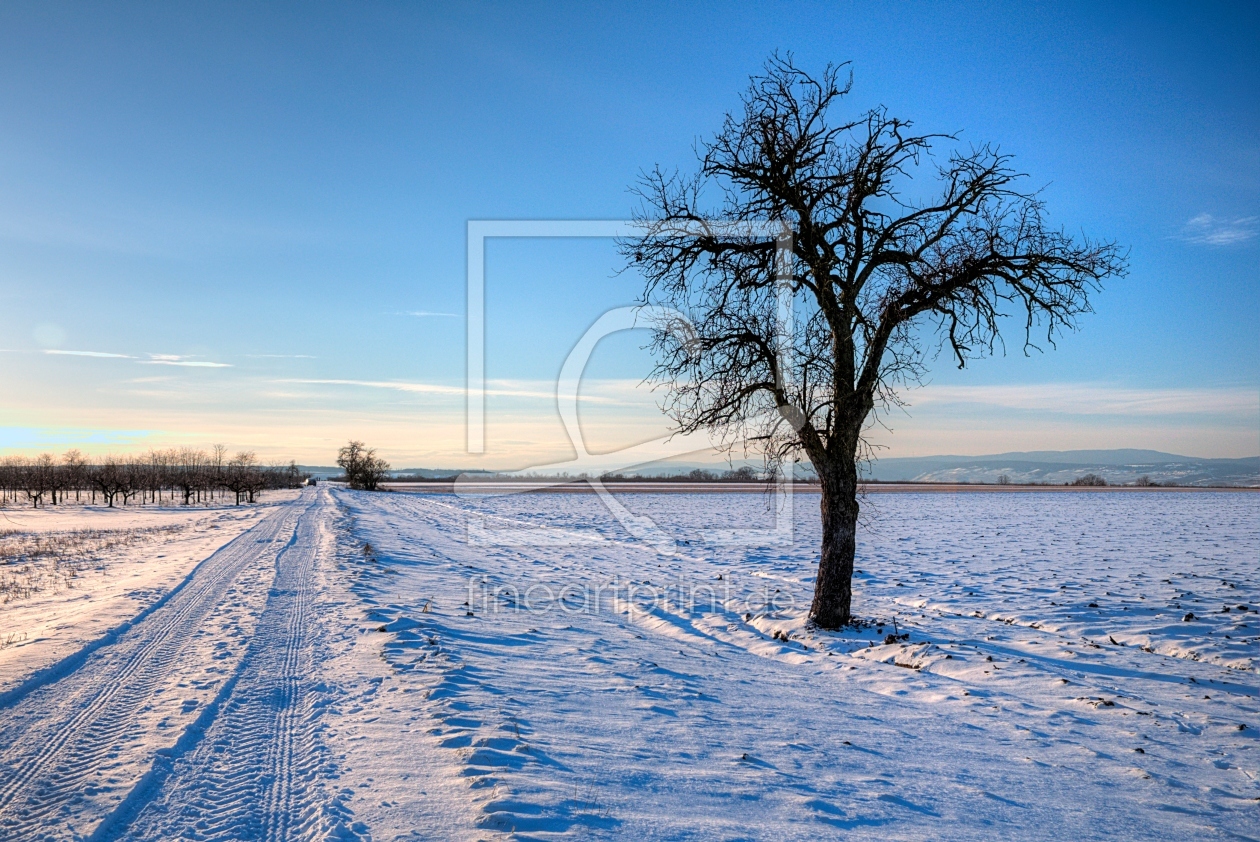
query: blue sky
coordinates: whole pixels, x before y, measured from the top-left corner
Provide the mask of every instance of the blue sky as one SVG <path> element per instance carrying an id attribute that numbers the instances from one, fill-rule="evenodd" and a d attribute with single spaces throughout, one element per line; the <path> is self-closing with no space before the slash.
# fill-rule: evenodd
<path id="1" fill-rule="evenodd" d="M 618 219 L 634 207 L 627 188 L 644 167 L 694 167 L 694 142 L 712 133 L 770 52 L 790 49 L 804 66 L 853 61 L 852 112 L 881 103 L 927 130 L 958 131 L 965 141 L 996 141 L 1042 187 L 1054 221 L 1131 247 L 1131 273 L 1097 297 L 1095 312 L 1053 352 L 1026 357 L 1016 350 L 957 372 L 945 358 L 879 441 L 890 455 L 1131 446 L 1218 457 L 1260 453 L 1260 290 L 1256 272 L 1260 227 L 1260 28 L 1254 4 L 805 3 L 692 5 L 148 4 L 8 4 L 0 9 L 0 453 L 55 448 L 82 438 L 94 450 L 218 442 L 321 464 L 351 435 L 376 443 L 395 464 L 526 466 L 571 453 L 549 392 L 568 349 L 604 310 L 633 301 L 639 287 L 606 240 L 492 241 L 487 252 L 487 454 L 467 456 L 463 428 L 465 224 L 470 219 Z M 641 336 L 626 334 L 602 342 L 590 365 L 582 418 L 592 450 L 648 440 L 666 428 L 649 395 L 633 386 L 648 369 Z"/>

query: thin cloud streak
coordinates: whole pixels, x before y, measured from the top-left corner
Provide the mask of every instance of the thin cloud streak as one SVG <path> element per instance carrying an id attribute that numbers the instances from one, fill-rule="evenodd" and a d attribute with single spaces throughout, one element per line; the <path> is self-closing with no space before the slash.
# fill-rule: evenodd
<path id="1" fill-rule="evenodd" d="M 1204 213 L 1196 216 L 1186 222 L 1181 233 L 1181 239 L 1191 243 L 1218 246 L 1226 246 L 1248 241 L 1260 234 L 1260 217 L 1253 216 L 1223 219 Z"/>
<path id="2" fill-rule="evenodd" d="M 97 358 L 126 359 L 136 359 L 130 355 L 106 352 L 69 350 L 45 349 L 43 353 L 49 355 L 74 356 Z"/>
<path id="3" fill-rule="evenodd" d="M 1255 390 L 1236 388 L 1166 389 L 1137 389 L 1107 386 L 1103 384 L 1042 384 L 1022 386 L 928 386 L 908 392 L 905 396 L 913 407 L 943 404 L 998 407 L 1006 409 L 1089 415 L 1156 416 L 1161 415 L 1254 415 L 1260 412 L 1260 398 Z"/>
<path id="4" fill-rule="evenodd" d="M 273 383 L 284 383 L 314 385 L 328 385 L 388 389 L 411 393 L 463 396 L 466 392 L 462 387 L 446 386 L 442 385 L 399 381 L 374 381 L 342 379 L 290 378 L 274 380 Z"/>
<path id="5" fill-rule="evenodd" d="M 428 383 L 404 381 L 376 381 L 349 379 L 288 378 L 274 380 L 270 382 L 315 385 L 333 385 L 385 389 L 418 394 L 431 394 L 464 397 L 468 391 L 463 387 Z M 555 391 L 514 386 L 505 387 L 492 385 L 484 391 L 489 396 L 524 398 L 546 400 L 555 400 Z M 596 395 L 582 394 L 581 399 L 586 402 L 617 404 L 622 402 L 615 399 Z"/>
<path id="6" fill-rule="evenodd" d="M 151 359 L 137 361 L 142 364 L 205 368 L 225 368 L 234 367 L 230 364 L 205 361 L 198 361 L 178 359 Z"/>
<path id="7" fill-rule="evenodd" d="M 103 359 L 121 359 L 132 360 L 140 364 L 179 366 L 184 367 L 213 368 L 223 368 L 234 367 L 230 364 L 207 361 L 192 360 L 183 355 L 163 354 L 149 354 L 149 359 L 138 359 L 131 355 L 109 352 L 74 350 L 46 349 L 40 352 L 47 355 L 62 356 L 70 356 Z"/>

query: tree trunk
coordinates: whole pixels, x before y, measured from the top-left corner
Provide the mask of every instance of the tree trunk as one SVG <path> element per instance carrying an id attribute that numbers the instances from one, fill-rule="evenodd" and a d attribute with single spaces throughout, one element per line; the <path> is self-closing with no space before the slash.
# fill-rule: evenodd
<path id="1" fill-rule="evenodd" d="M 822 546 L 811 614 L 812 621 L 823 629 L 836 629 L 849 623 L 851 618 L 852 579 L 855 558 L 857 520 L 859 508 L 857 500 L 857 469 L 853 456 L 847 454 L 829 464 L 817 466 L 821 485 Z"/>

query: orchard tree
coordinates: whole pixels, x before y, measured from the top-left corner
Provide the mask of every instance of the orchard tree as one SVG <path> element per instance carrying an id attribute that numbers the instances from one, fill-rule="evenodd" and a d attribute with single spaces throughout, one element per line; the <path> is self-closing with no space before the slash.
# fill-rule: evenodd
<path id="1" fill-rule="evenodd" d="M 822 541 L 810 619 L 823 629 L 849 624 L 858 516 L 859 465 L 871 455 L 863 437 L 880 412 L 901 404 L 897 390 L 920 382 L 927 362 L 942 349 L 960 366 L 1001 346 L 999 328 L 1016 327 L 1025 352 L 1075 326 L 1104 278 L 1125 272 L 1125 257 L 1114 243 L 1074 237 L 1048 224 L 1042 200 L 996 146 L 963 146 L 950 134 L 924 134 L 881 107 L 847 118 L 836 115 L 852 83 L 833 65 L 811 76 L 788 57 L 772 57 L 715 137 L 699 145 L 699 170 L 691 177 L 652 171 L 639 183 L 641 234 L 621 244 L 627 263 L 646 276 L 642 305 L 672 308 L 684 316 L 654 322 L 655 380 L 668 387 L 665 407 L 679 432 L 713 431 L 729 445 L 758 448 L 773 466 L 808 458 L 821 483 Z M 796 318 L 785 332 L 780 296 L 790 296 Z M 753 233 L 768 222 L 782 226 L 776 237 Z M 777 259 L 778 248 L 790 249 L 790 260 Z"/>
<path id="2" fill-rule="evenodd" d="M 234 494 L 234 505 L 240 505 L 243 496 L 248 495 L 251 503 L 258 481 L 255 475 L 259 472 L 258 460 L 255 453 L 251 451 L 239 451 L 233 459 L 229 461 L 222 482 L 225 487 Z"/>
<path id="3" fill-rule="evenodd" d="M 115 501 L 118 495 L 124 492 L 126 487 L 125 470 L 116 457 L 107 456 L 89 473 L 89 479 L 95 491 L 99 491 L 106 502 L 107 507 L 111 508 L 115 507 Z"/>
<path id="4" fill-rule="evenodd" d="M 76 502 L 80 501 L 80 493 L 86 483 L 87 461 L 78 449 L 71 449 L 62 456 L 62 463 L 69 486 L 74 489 Z"/>

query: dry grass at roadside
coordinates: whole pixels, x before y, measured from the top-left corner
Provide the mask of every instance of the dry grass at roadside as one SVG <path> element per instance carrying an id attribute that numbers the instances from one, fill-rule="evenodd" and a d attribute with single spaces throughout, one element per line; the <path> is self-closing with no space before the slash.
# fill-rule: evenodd
<path id="1" fill-rule="evenodd" d="M 111 551 L 132 546 L 184 530 L 183 524 L 157 527 L 122 529 L 81 529 L 45 532 L 14 530 L 0 530 L 0 603 L 6 604 L 46 591 L 56 592 L 75 587 L 76 581 L 85 570 L 100 566 Z"/>

